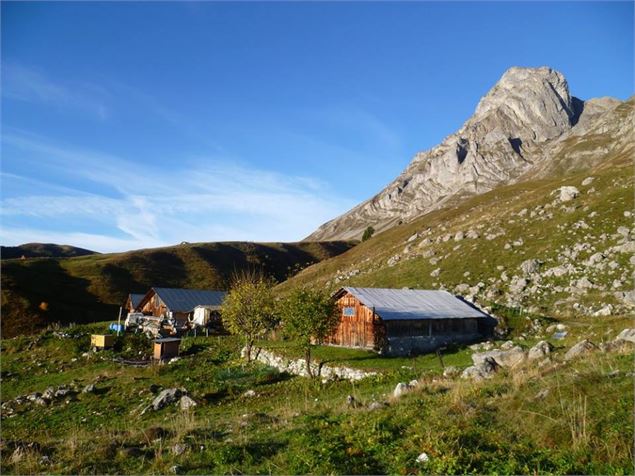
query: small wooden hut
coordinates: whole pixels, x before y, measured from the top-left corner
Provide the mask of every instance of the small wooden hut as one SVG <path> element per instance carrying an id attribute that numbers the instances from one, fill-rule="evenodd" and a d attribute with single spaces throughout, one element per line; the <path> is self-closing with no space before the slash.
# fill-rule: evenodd
<path id="1" fill-rule="evenodd" d="M 160 338 L 154 340 L 153 358 L 156 360 L 164 360 L 169 359 L 175 357 L 179 355 L 179 351 L 181 339 L 179 338 Z"/>
<path id="2" fill-rule="evenodd" d="M 387 355 L 407 355 L 413 353 L 429 352 L 451 343 L 466 343 L 478 341 L 490 334 L 494 323 L 492 318 L 465 301 L 445 291 L 401 289 L 386 289 L 345 287 L 337 291 L 333 296 L 340 310 L 340 323 L 334 332 L 326 340 L 326 344 L 350 347 L 372 349 Z"/>

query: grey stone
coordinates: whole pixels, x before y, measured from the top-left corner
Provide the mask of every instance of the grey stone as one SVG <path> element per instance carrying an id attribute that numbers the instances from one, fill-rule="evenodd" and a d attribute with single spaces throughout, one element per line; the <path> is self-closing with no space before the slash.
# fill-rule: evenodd
<path id="1" fill-rule="evenodd" d="M 563 186 L 558 189 L 559 196 L 558 197 L 561 202 L 567 202 L 572 200 L 579 196 L 580 192 L 576 187 L 572 186 Z"/>
<path id="2" fill-rule="evenodd" d="M 371 410 L 375 410 L 382 409 L 387 407 L 387 404 L 383 402 L 373 401 L 368 405 L 368 409 Z"/>
<path id="3" fill-rule="evenodd" d="M 96 389 L 95 385 L 93 384 L 88 384 L 83 388 L 82 393 L 95 393 Z"/>
<path id="4" fill-rule="evenodd" d="M 635 329 L 631 328 L 629 328 L 622 330 L 618 335 L 616 339 L 619 339 L 628 341 L 632 343 L 635 343 Z"/>
<path id="5" fill-rule="evenodd" d="M 397 398 L 410 391 L 412 387 L 410 385 L 406 383 L 401 382 L 399 383 L 398 383 L 393 392 L 393 397 Z"/>
<path id="6" fill-rule="evenodd" d="M 570 360 L 578 357 L 582 355 L 593 351 L 597 349 L 597 346 L 588 340 L 586 339 L 578 343 L 568 350 L 564 357 L 565 360 Z"/>
<path id="7" fill-rule="evenodd" d="M 528 360 L 534 360 L 541 359 L 547 357 L 551 353 L 552 347 L 548 342 L 543 340 L 535 344 L 528 352 L 527 356 Z"/>
<path id="8" fill-rule="evenodd" d="M 537 259 L 530 259 L 521 263 L 521 269 L 524 275 L 528 276 L 536 273 L 540 270 L 541 262 Z"/>
<path id="9" fill-rule="evenodd" d="M 482 362 L 466 368 L 461 375 L 461 378 L 467 379 L 471 379 L 477 381 L 492 377 L 499 367 L 497 363 L 494 359 L 490 357 L 486 357 Z"/>
<path id="10" fill-rule="evenodd" d="M 196 401 L 186 395 L 181 396 L 181 397 L 179 401 L 179 405 L 180 409 L 185 411 L 189 410 L 198 405 Z"/>
<path id="11" fill-rule="evenodd" d="M 172 403 L 176 402 L 180 398 L 183 393 L 180 388 L 169 388 L 161 391 L 151 404 L 153 409 L 157 411 Z"/>
<path id="12" fill-rule="evenodd" d="M 472 359 L 475 365 L 481 364 L 489 359 L 493 359 L 499 366 L 512 368 L 523 362 L 526 357 L 525 353 L 519 345 L 508 350 L 493 350 L 481 353 L 472 354 Z"/>

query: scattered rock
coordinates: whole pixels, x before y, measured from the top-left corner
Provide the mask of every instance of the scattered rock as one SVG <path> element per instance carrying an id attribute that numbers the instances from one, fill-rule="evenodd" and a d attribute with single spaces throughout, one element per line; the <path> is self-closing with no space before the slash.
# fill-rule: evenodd
<path id="1" fill-rule="evenodd" d="M 387 404 L 383 402 L 373 401 L 368 405 L 368 409 L 371 410 L 376 410 L 381 409 L 387 407 Z"/>
<path id="2" fill-rule="evenodd" d="M 556 190 L 559 192 L 559 197 L 558 197 L 561 202 L 567 202 L 572 200 L 579 196 L 579 191 L 576 187 L 572 186 L 563 186 Z"/>
<path id="3" fill-rule="evenodd" d="M 494 359 L 490 357 L 486 357 L 481 363 L 471 366 L 465 369 L 461 375 L 461 378 L 467 379 L 469 378 L 478 381 L 488 378 L 492 377 L 498 368 L 498 364 Z"/>
<path id="4" fill-rule="evenodd" d="M 254 390 L 250 389 L 250 390 L 245 391 L 242 396 L 246 398 L 252 398 L 257 396 L 256 392 Z"/>
<path id="5" fill-rule="evenodd" d="M 166 389 L 160 392 L 158 396 L 153 400 L 152 404 L 152 408 L 157 411 L 172 403 L 176 402 L 183 394 L 182 390 L 177 388 L 169 388 L 171 389 Z"/>
<path id="6" fill-rule="evenodd" d="M 528 352 L 527 356 L 528 360 L 535 360 L 547 357 L 552 351 L 552 346 L 548 342 L 543 340 L 535 344 Z"/>
<path id="7" fill-rule="evenodd" d="M 178 443 L 173 446 L 172 445 L 171 451 L 173 455 L 179 456 L 183 454 L 187 451 L 187 446 L 183 444 Z"/>
<path id="8" fill-rule="evenodd" d="M 181 410 L 186 411 L 198 405 L 196 401 L 193 400 L 193 399 L 186 395 L 185 395 L 180 398 L 179 402 L 179 406 Z"/>
<path id="9" fill-rule="evenodd" d="M 603 317 L 612 315 L 613 310 L 613 306 L 611 304 L 607 304 L 601 308 L 595 312 L 594 311 L 593 316 L 599 317 Z"/>
<path id="10" fill-rule="evenodd" d="M 499 366 L 512 368 L 524 361 L 526 357 L 525 353 L 519 345 L 508 350 L 494 350 L 481 353 L 476 353 L 472 355 L 472 359 L 475 365 L 483 364 L 487 359 L 493 359 Z"/>
<path id="11" fill-rule="evenodd" d="M 617 336 L 616 340 L 619 339 L 631 342 L 631 343 L 635 343 L 635 329 L 631 328 L 627 328 L 620 332 L 621 333 Z"/>
<path id="12" fill-rule="evenodd" d="M 429 461 L 429 457 L 427 453 L 423 452 L 416 458 L 416 462 L 420 464 L 424 464 L 428 462 Z"/>
<path id="13" fill-rule="evenodd" d="M 547 397 L 550 392 L 550 390 L 548 389 L 541 389 L 535 397 L 536 400 L 545 399 L 543 398 Z"/>
<path id="14" fill-rule="evenodd" d="M 582 355 L 593 351 L 597 349 L 597 346 L 588 340 L 586 339 L 578 343 L 568 350 L 564 357 L 565 360 L 570 360 Z"/>
<path id="15" fill-rule="evenodd" d="M 524 275 L 528 276 L 536 273 L 540 270 L 541 262 L 537 259 L 530 259 L 521 263 L 521 269 Z"/>
<path id="16" fill-rule="evenodd" d="M 346 398 L 346 405 L 352 408 L 357 408 L 361 406 L 361 403 L 357 400 L 351 395 L 348 395 Z"/>
<path id="17" fill-rule="evenodd" d="M 96 392 L 96 388 L 94 384 L 88 384 L 83 388 L 82 393 L 94 393 Z"/>
<path id="18" fill-rule="evenodd" d="M 398 383 L 393 392 L 393 397 L 397 398 L 408 392 L 412 389 L 411 385 L 401 382 L 399 383 Z"/>
<path id="19" fill-rule="evenodd" d="M 583 186 L 587 186 L 591 184 L 594 180 L 594 177 L 591 176 L 586 178 L 581 182 L 582 187 Z"/>

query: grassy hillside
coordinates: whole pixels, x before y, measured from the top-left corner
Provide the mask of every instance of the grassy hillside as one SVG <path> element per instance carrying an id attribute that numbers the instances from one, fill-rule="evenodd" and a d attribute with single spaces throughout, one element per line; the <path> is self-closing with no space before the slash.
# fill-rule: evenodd
<path id="1" fill-rule="evenodd" d="M 2 341 L 2 443 L 0 453 L 3 474 L 53 473 L 58 474 L 202 474 L 464 474 L 632 474 L 633 409 L 632 374 L 632 347 L 625 352 L 595 353 L 567 363 L 561 356 L 578 339 L 611 340 L 630 321 L 610 317 L 566 322 L 571 330 L 565 341 L 552 340 L 555 347 L 551 360 L 539 365 L 528 363 L 512 370 L 501 369 L 492 379 L 479 382 L 443 377 L 439 360 L 433 355 L 407 359 L 382 358 L 363 352 L 318 348 L 316 357 L 375 369 L 381 374 L 355 383 L 340 381 L 324 383 L 281 373 L 257 363 L 247 364 L 238 357 L 239 344 L 234 337 L 184 338 L 182 359 L 167 365 L 134 368 L 112 360 L 149 352 L 150 343 L 140 336 L 120 336 L 115 350 L 88 354 L 90 332 L 106 330 L 106 323 L 76 327 L 63 333 L 48 332 L 35 336 L 24 336 Z M 173 404 L 159 411 L 143 411 L 163 388 L 183 387 L 199 405 L 186 412 Z M 49 386 L 77 390 L 41 405 L 18 397 L 34 392 L 44 393 Z M 445 357 L 446 363 L 464 367 L 470 360 L 470 349 L 462 348 Z M 396 383 L 417 379 L 417 388 L 398 399 L 391 396 Z M 426 464 L 415 461 L 423 451 L 430 457 Z M 352 395 L 359 405 L 347 406 L 346 395 Z M 93 392 L 81 393 L 84 386 L 94 384 Z M 372 402 L 386 402 L 376 408 L 368 408 Z M 526 349 L 532 342 L 520 341 Z"/>
<path id="2" fill-rule="evenodd" d="M 28 243 L 17 246 L 0 246 L 0 255 L 1 259 L 14 259 L 23 257 L 27 258 L 40 257 L 50 257 L 54 258 L 83 256 L 97 253 L 93 251 L 68 245 L 61 245 L 46 243 Z"/>
<path id="3" fill-rule="evenodd" d="M 231 243 L 198 243 L 113 254 L 101 254 L 65 259 L 2 260 L 2 334 L 6 337 L 33 331 L 53 322 L 88 322 L 116 318 L 119 306 L 129 292 L 144 293 L 150 286 L 226 289 L 233 272 L 249 268 L 260 269 L 280 282 L 305 267 L 348 250 L 353 244 L 342 242 L 314 243 Z"/>
<path id="4" fill-rule="evenodd" d="M 481 305 L 504 307 L 545 315 L 581 316 L 593 314 L 609 303 L 612 315 L 630 313 L 628 302 L 633 285 L 633 254 L 635 250 L 633 222 L 634 207 L 632 162 L 629 156 L 621 156 L 608 160 L 593 169 L 564 177 L 529 181 L 506 186 L 469 199 L 454 207 L 432 212 L 411 223 L 401 225 L 375 236 L 336 258 L 310 267 L 277 287 L 282 294 L 295 286 L 309 285 L 334 289 L 345 285 L 381 287 L 445 288 L 472 299 Z M 563 202 L 558 199 L 558 189 L 563 186 L 575 186 L 580 193 L 575 199 Z M 520 265 L 531 259 L 538 260 L 535 271 L 527 274 Z"/>

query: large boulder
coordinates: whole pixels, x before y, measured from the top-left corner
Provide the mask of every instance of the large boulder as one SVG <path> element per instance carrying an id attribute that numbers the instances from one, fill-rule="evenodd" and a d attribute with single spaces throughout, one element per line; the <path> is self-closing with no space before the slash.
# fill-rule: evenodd
<path id="1" fill-rule="evenodd" d="M 170 388 L 162 391 L 159 394 L 153 401 L 151 405 L 154 410 L 157 411 L 172 403 L 176 402 L 184 393 L 181 389 L 177 388 Z"/>
<path id="2" fill-rule="evenodd" d="M 490 357 L 486 357 L 482 362 L 466 368 L 461 375 L 461 378 L 466 379 L 471 379 L 476 381 L 480 381 L 487 378 L 491 378 L 498 369 L 499 365 L 497 363 L 494 359 Z"/>
<path id="3" fill-rule="evenodd" d="M 586 339 L 578 343 L 568 350 L 564 357 L 565 360 L 570 360 L 578 357 L 582 355 L 593 351 L 597 349 L 597 346 L 588 340 Z"/>
<path id="4" fill-rule="evenodd" d="M 558 197 L 560 201 L 565 202 L 570 201 L 576 198 L 580 193 L 576 187 L 572 186 L 563 186 L 558 189 L 559 197 Z"/>
<path id="5" fill-rule="evenodd" d="M 534 345 L 528 352 L 527 356 L 528 360 L 535 360 L 547 357 L 551 353 L 552 347 L 548 342 L 543 340 Z"/>
<path id="6" fill-rule="evenodd" d="M 504 367 L 512 368 L 524 361 L 526 357 L 525 353 L 519 345 L 507 350 L 498 349 L 480 353 L 476 353 L 472 355 L 472 359 L 475 365 L 481 364 L 491 357 L 499 366 Z"/>

